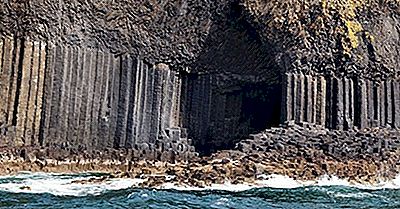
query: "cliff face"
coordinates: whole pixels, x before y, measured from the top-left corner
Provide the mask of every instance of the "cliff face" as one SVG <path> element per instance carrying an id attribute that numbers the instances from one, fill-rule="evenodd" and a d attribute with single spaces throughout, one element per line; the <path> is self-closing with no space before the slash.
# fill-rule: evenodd
<path id="1" fill-rule="evenodd" d="M 276 1 L 249 0 L 221 1 L 135 1 L 60 1 L 43 0 L 39 1 L 3 1 L 0 5 L 0 33 L 5 34 L 71 44 L 108 50 L 115 54 L 133 53 L 142 57 L 147 62 L 152 64 L 161 62 L 170 64 L 177 68 L 190 65 L 198 71 L 234 71 L 223 65 L 238 66 L 237 69 L 252 68 L 255 74 L 262 75 L 264 69 L 278 69 L 282 71 L 293 71 L 307 73 L 319 73 L 345 75 L 362 75 L 372 78 L 382 78 L 394 76 L 399 68 L 399 4 L 398 0 L 380 1 L 361 1 L 357 0 L 333 1 L 298 1 L 294 0 Z"/>
<path id="2" fill-rule="evenodd" d="M 110 53 L 88 48 L 34 41 L 27 38 L 21 39 L 14 39 L 10 37 L 2 37 L 0 41 L 1 56 L 0 75 L 1 98 L 0 103 L 0 146 L 9 148 L 22 146 L 35 147 L 49 147 L 76 150 L 102 150 L 108 148 L 126 148 L 132 150 L 134 157 L 165 160 L 170 159 L 169 153 L 185 158 L 192 155 L 194 150 L 188 141 L 185 131 L 179 128 L 180 91 L 181 83 L 176 72 L 172 71 L 164 64 L 149 66 L 137 57 L 127 55 L 116 57 Z"/>
<path id="3" fill-rule="evenodd" d="M 114 54 L 132 53 L 143 57 L 149 62 L 186 63 L 194 58 L 199 53 L 201 45 L 207 37 L 214 16 L 223 11 L 225 1 L 158 1 L 154 0 L 140 1 L 65 1 L 42 0 L 38 1 L 1 1 L 0 6 L 0 14 L 2 18 L 0 22 L 0 33 L 5 34 L 12 34 L 18 37 L 31 37 L 36 39 L 69 44 L 110 50 Z"/>
<path id="4" fill-rule="evenodd" d="M 176 70 L 181 70 L 190 66 L 190 71 L 201 72 L 240 72 L 245 68 L 254 75 L 267 74 L 274 65 L 270 60 L 269 47 L 263 47 L 256 30 L 243 18 L 238 2 L 234 3 L 227 1 L 133 1 L 61 1 L 45 0 L 47 1 L 7 1 L 0 3 L 0 14 L 3 18 L 0 22 L 0 34 L 12 35 L 17 38 L 24 37 L 55 43 L 101 49 L 117 55 L 124 54 L 133 54 L 141 57 L 145 62 L 150 64 L 165 63 L 171 66 Z"/>
<path id="5" fill-rule="evenodd" d="M 170 159 L 174 156 L 192 156 L 194 152 L 190 137 L 199 151 L 209 152 L 216 149 L 232 147 L 239 139 L 286 122 L 309 123 L 332 129 L 347 129 L 386 126 L 398 129 L 400 105 L 398 74 L 400 50 L 399 37 L 400 29 L 398 1 L 269 1 L 254 0 L 200 1 L 61 1 L 43 0 L 39 1 L 1 1 L 0 6 L 0 95 L 0 116 L 1 146 L 43 146 L 95 148 L 129 148 L 140 158 Z"/>

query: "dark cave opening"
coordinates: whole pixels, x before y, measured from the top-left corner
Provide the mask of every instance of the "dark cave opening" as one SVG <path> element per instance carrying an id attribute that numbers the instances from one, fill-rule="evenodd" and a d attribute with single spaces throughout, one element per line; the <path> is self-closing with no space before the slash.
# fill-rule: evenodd
<path id="1" fill-rule="evenodd" d="M 250 82 L 238 85 L 220 85 L 224 82 L 217 82 L 218 78 L 208 75 L 197 76 L 189 75 L 184 78 L 183 92 L 182 121 L 182 126 L 187 128 L 189 138 L 193 139 L 194 145 L 199 153 L 206 155 L 211 154 L 219 150 L 228 149 L 232 149 L 238 141 L 247 137 L 251 134 L 258 133 L 268 128 L 279 126 L 280 121 L 281 101 L 281 86 L 278 84 L 271 84 L 267 82 L 252 83 Z"/>
<path id="2" fill-rule="evenodd" d="M 249 120 L 249 130 L 247 134 L 252 133 L 256 133 L 268 128 L 279 125 L 280 121 L 280 106 L 281 90 L 280 86 L 272 86 L 256 84 L 254 85 L 248 85 L 242 90 L 244 94 L 242 107 L 241 108 L 241 121 Z"/>
<path id="3" fill-rule="evenodd" d="M 192 139 L 197 151 L 202 154 L 207 155 L 222 149 L 232 149 L 239 140 L 247 137 L 253 133 L 257 133 L 270 127 L 278 126 L 280 122 L 281 89 L 280 72 L 274 61 L 274 49 L 267 43 L 263 42 L 252 25 L 247 20 L 238 1 L 233 1 L 230 5 L 211 26 L 210 31 L 204 43 L 201 51 L 183 77 L 181 115 L 182 120 L 180 125 L 188 130 L 188 137 Z"/>

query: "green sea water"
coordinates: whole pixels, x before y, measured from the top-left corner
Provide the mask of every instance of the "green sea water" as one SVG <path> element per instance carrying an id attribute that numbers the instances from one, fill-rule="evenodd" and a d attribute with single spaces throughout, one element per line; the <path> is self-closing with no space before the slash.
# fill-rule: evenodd
<path id="1" fill-rule="evenodd" d="M 52 208 L 56 209 L 65 208 L 91 208 L 95 209 L 118 208 L 166 208 L 170 209 L 177 208 L 292 208 L 296 209 L 305 208 L 400 208 L 400 190 L 396 188 L 360 188 L 349 186 L 305 186 L 293 188 L 257 188 L 240 191 L 206 190 L 198 191 L 164 190 L 130 188 L 134 180 L 118 179 L 107 182 L 95 184 L 82 184 L 70 183 L 74 180 L 101 176 L 101 174 L 63 174 L 25 173 L 20 175 L 0 177 L 0 208 Z"/>

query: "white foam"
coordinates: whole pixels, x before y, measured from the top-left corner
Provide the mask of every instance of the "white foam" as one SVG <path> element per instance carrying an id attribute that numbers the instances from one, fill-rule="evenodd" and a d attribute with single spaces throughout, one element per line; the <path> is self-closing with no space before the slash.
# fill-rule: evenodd
<path id="1" fill-rule="evenodd" d="M 0 191 L 5 191 L 17 193 L 48 193 L 60 196 L 64 195 L 73 196 L 98 195 L 107 190 L 117 190 L 126 189 L 130 187 L 136 187 L 145 180 L 139 179 L 118 178 L 94 183 L 71 183 L 76 180 L 87 180 L 96 176 L 89 174 L 85 175 L 67 174 L 41 173 L 23 173 L 11 176 L 0 176 Z M 257 181 L 252 183 L 234 184 L 227 182 L 223 184 L 214 184 L 201 188 L 184 185 L 176 185 L 173 183 L 165 183 L 157 189 L 170 189 L 194 191 L 205 190 L 243 191 L 255 188 L 283 188 L 288 189 L 309 186 L 342 186 L 373 190 L 378 189 L 400 189 L 400 175 L 391 181 L 381 182 L 375 185 L 354 184 L 334 176 L 321 176 L 319 179 L 311 181 L 299 181 L 286 176 L 278 175 L 259 175 Z M 346 194 L 338 194 L 344 197 L 346 197 Z"/>
<path id="2" fill-rule="evenodd" d="M 72 196 L 98 195 L 107 190 L 116 190 L 125 189 L 138 184 L 141 180 L 135 179 L 120 178 L 118 179 L 112 179 L 101 182 L 95 183 L 72 183 L 73 181 L 78 180 L 83 180 L 93 178 L 93 176 L 82 177 L 71 175 L 73 176 L 55 174 L 35 173 L 24 173 L 13 176 L 8 176 L 12 178 L 10 181 L 4 183 L 0 183 L 0 190 L 5 191 L 16 193 L 49 193 L 55 195 L 61 196 L 65 195 Z M 3 181 L 7 178 L 6 177 L 2 177 Z"/>
<path id="3" fill-rule="evenodd" d="M 211 205 L 217 208 L 222 207 L 226 206 L 224 207 L 229 207 L 230 205 L 230 200 L 227 198 L 220 198 Z"/>
<path id="4" fill-rule="evenodd" d="M 400 174 L 394 179 L 390 181 L 385 181 L 374 185 L 366 184 L 352 183 L 344 179 L 341 179 L 335 176 L 329 176 L 325 175 L 315 180 L 307 181 L 301 181 L 285 176 L 272 174 L 274 175 L 263 175 L 259 176 L 262 180 L 258 180 L 253 183 L 233 184 L 229 182 L 225 182 L 224 184 L 213 184 L 210 186 L 206 186 L 201 188 L 188 186 L 189 185 L 176 185 L 172 183 L 166 183 L 157 188 L 164 189 L 189 190 L 214 190 L 237 191 L 242 191 L 251 189 L 256 188 L 273 188 L 290 189 L 309 186 L 342 186 L 373 190 L 380 189 L 400 189 Z"/>
<path id="5" fill-rule="evenodd" d="M 334 197 L 339 198 L 350 198 L 361 199 L 373 197 L 378 197 L 380 196 L 376 195 L 366 192 L 358 192 L 354 193 L 336 193 L 335 192 Z"/>
<path id="6" fill-rule="evenodd" d="M 196 191 L 211 190 L 215 190 L 234 191 L 243 191 L 248 190 L 254 188 L 254 185 L 248 184 L 232 184 L 229 182 L 227 182 L 223 184 L 212 184 L 211 186 L 199 187 L 194 187 L 186 185 L 176 185 L 173 183 L 166 183 L 161 186 L 157 187 L 157 189 L 172 189 L 184 191 Z"/>
<path id="7" fill-rule="evenodd" d="M 292 178 L 286 176 L 273 174 L 271 175 L 261 175 L 257 178 L 261 178 L 264 180 L 260 180 L 256 181 L 256 183 L 257 187 L 261 187 L 278 188 L 285 188 L 289 189 L 291 188 L 295 188 L 299 187 L 304 186 L 301 182 L 297 181 Z"/>

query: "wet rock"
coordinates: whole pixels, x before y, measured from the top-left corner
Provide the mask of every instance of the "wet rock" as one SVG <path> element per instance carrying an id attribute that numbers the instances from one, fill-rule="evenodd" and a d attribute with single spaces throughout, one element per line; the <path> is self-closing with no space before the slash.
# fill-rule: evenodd
<path id="1" fill-rule="evenodd" d="M 29 190 L 30 192 L 31 188 L 30 186 L 22 186 L 20 187 L 19 188 L 19 189 L 24 190 Z"/>

